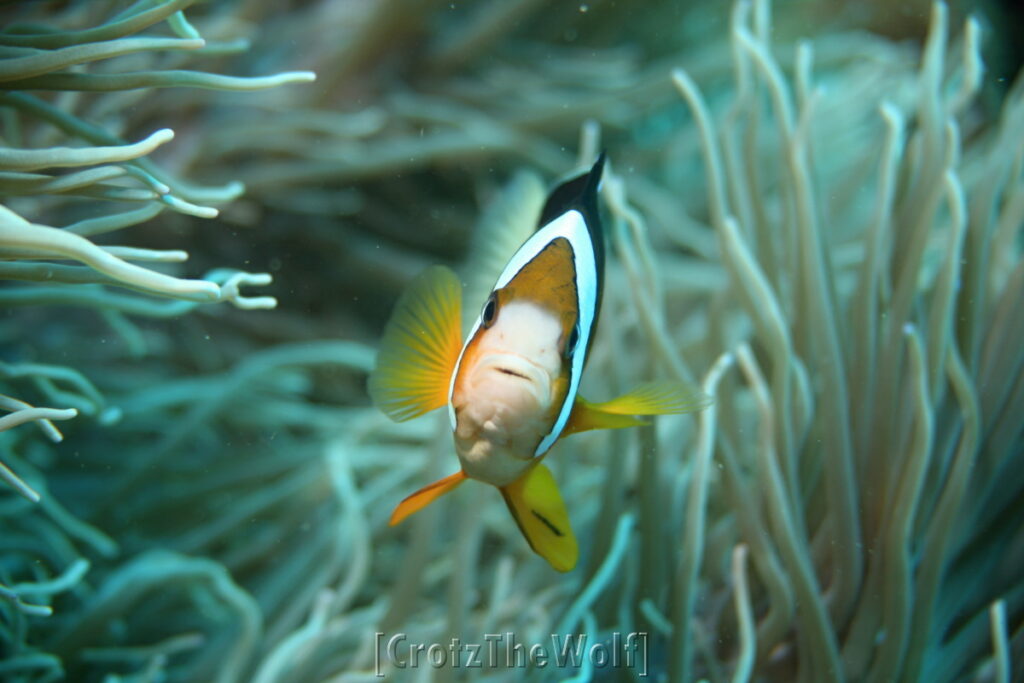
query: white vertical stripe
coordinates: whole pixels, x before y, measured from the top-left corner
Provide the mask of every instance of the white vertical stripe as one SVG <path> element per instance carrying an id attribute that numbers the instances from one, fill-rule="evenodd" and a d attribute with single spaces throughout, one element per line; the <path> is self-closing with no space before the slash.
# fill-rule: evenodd
<path id="1" fill-rule="evenodd" d="M 575 268 L 579 315 L 578 322 L 580 334 L 571 362 L 569 387 L 563 404 L 551 431 L 543 438 L 535 452 L 535 457 L 543 455 L 558 439 L 568 421 L 577 394 L 596 313 L 597 299 L 597 283 L 596 260 L 593 243 L 583 215 L 579 211 L 571 210 L 555 219 L 533 236 L 513 258 L 512 262 L 538 238 L 538 243 L 534 245 L 538 253 L 548 243 L 558 237 L 566 238 L 572 248 Z"/>
<path id="2" fill-rule="evenodd" d="M 535 457 L 542 455 L 551 447 L 561 434 L 569 418 L 579 386 L 596 312 L 598 288 L 595 251 L 584 216 L 578 210 L 570 210 L 553 220 L 533 234 L 513 255 L 499 277 L 492 291 L 504 287 L 529 263 L 555 239 L 562 237 L 568 240 L 572 250 L 575 267 L 580 336 L 571 360 L 569 387 L 563 404 L 550 432 L 544 436 L 534 454 Z M 456 378 L 459 373 L 463 356 L 469 343 L 475 336 L 481 325 L 481 317 L 479 314 L 467 337 L 451 376 L 448 395 L 448 412 L 453 432 L 458 425 L 452 400 Z"/>

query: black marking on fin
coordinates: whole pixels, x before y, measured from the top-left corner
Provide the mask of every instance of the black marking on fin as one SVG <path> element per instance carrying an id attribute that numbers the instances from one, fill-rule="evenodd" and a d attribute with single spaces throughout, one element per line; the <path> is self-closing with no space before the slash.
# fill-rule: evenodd
<path id="1" fill-rule="evenodd" d="M 532 514 L 536 517 L 552 531 L 556 536 L 560 537 L 564 536 L 563 532 L 562 532 L 553 524 L 545 517 L 532 508 L 531 509 Z"/>
<path id="2" fill-rule="evenodd" d="M 506 504 L 508 509 L 521 533 L 533 551 L 540 554 L 538 550 L 534 545 L 521 520 L 511 499 L 505 489 L 501 487 L 500 491 Z"/>

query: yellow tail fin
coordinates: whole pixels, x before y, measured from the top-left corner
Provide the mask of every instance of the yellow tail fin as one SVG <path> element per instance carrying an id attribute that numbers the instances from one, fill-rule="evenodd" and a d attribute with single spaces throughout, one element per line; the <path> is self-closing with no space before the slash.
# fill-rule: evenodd
<path id="1" fill-rule="evenodd" d="M 395 526 L 409 516 L 422 509 L 438 498 L 452 490 L 468 478 L 462 470 L 424 487 L 402 500 L 394 510 L 389 521 L 390 526 Z"/>
<path id="2" fill-rule="evenodd" d="M 567 512 L 556 483 L 550 471 L 545 465 L 538 463 L 519 479 L 501 489 L 507 505 L 521 531 L 533 550 L 549 562 L 553 568 L 561 572 L 568 572 L 575 567 L 578 557 L 578 546 L 570 524 Z"/>
<path id="3" fill-rule="evenodd" d="M 621 428 L 646 424 L 647 422 L 633 416 L 686 413 L 702 409 L 710 404 L 711 400 L 696 387 L 679 382 L 665 381 L 656 381 L 639 385 L 628 393 L 602 403 L 591 403 L 577 395 L 570 418 L 562 432 L 563 436 L 588 430 Z"/>
<path id="4" fill-rule="evenodd" d="M 404 421 L 441 407 L 447 403 L 450 378 L 461 349 L 461 285 L 456 275 L 445 266 L 432 266 L 414 280 L 400 298 L 386 327 L 375 368 L 369 379 L 368 389 L 374 404 L 394 421 Z"/>

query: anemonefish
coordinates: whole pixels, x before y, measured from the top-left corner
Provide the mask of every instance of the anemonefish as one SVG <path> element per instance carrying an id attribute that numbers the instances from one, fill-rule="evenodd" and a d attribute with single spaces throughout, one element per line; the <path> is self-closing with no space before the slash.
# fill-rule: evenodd
<path id="1" fill-rule="evenodd" d="M 393 526 L 470 478 L 497 486 L 528 544 L 557 570 L 567 572 L 577 564 L 578 548 L 558 486 L 542 460 L 558 439 L 580 431 L 646 424 L 636 416 L 688 412 L 707 404 L 700 392 L 674 382 L 651 382 L 604 403 L 590 403 L 577 394 L 601 305 L 604 273 L 604 244 L 596 197 L 605 159 L 602 153 L 590 171 L 557 186 L 547 198 L 534 233 L 519 247 L 502 271 L 462 345 L 460 280 L 448 267 L 430 266 L 401 296 L 386 328 L 368 390 L 375 404 L 392 419 L 401 422 L 447 405 L 461 470 L 413 493 L 398 504 L 389 521 Z"/>

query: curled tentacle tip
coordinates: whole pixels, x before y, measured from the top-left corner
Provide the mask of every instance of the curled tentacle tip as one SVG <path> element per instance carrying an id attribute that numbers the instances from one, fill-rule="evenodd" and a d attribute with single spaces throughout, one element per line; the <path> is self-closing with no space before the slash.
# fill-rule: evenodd
<path id="1" fill-rule="evenodd" d="M 273 278 L 271 274 L 267 273 L 254 273 L 249 275 L 246 281 L 248 284 L 257 285 L 267 285 L 273 283 Z"/>
<path id="2" fill-rule="evenodd" d="M 219 214 L 219 210 L 213 207 L 198 205 L 183 199 L 171 193 L 161 195 L 156 199 L 182 213 L 202 218 L 216 218 Z"/>
<path id="3" fill-rule="evenodd" d="M 154 132 L 150 137 L 153 141 L 163 143 L 171 140 L 176 136 L 173 130 L 169 128 L 163 128 Z"/>
<path id="4" fill-rule="evenodd" d="M 123 415 L 123 411 L 118 407 L 106 407 L 100 414 L 98 418 L 99 423 L 104 426 L 110 426 L 119 422 Z"/>
<path id="5" fill-rule="evenodd" d="M 899 108 L 895 104 L 888 100 L 882 100 L 879 106 L 879 110 L 882 116 L 893 122 L 902 122 L 902 115 Z"/>
<path id="6" fill-rule="evenodd" d="M 311 82 L 315 81 L 317 77 L 315 72 L 311 71 L 297 71 L 295 72 L 286 72 L 279 75 L 282 80 L 286 80 L 292 82 Z"/>
<path id="7" fill-rule="evenodd" d="M 238 308 L 245 310 L 267 310 L 276 308 L 278 303 L 276 298 L 271 296 L 255 297 L 243 297 L 239 296 L 231 302 Z"/>

